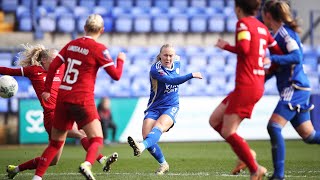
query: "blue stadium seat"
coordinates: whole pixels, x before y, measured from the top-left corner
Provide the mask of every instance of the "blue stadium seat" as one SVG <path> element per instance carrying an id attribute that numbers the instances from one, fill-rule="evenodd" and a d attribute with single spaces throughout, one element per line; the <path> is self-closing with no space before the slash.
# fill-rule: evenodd
<path id="1" fill-rule="evenodd" d="M 187 8 L 189 4 L 188 5 L 188 0 L 173 0 L 172 3 L 173 8 L 174 7 L 181 8 Z"/>
<path id="2" fill-rule="evenodd" d="M 93 9 L 96 5 L 96 4 L 95 0 L 79 0 L 79 6 L 88 7 L 86 8 Z"/>
<path id="3" fill-rule="evenodd" d="M 13 77 L 17 80 L 18 84 L 18 91 L 16 95 L 15 96 L 15 97 L 20 98 L 28 98 L 29 96 L 29 88 L 32 87 L 31 82 L 28 78 L 20 76 L 15 76 Z"/>
<path id="4" fill-rule="evenodd" d="M 19 6 L 18 0 L 2 0 L 1 3 L 1 9 L 5 12 L 15 12 L 16 8 L 17 10 L 18 4 Z"/>
<path id="5" fill-rule="evenodd" d="M 76 28 L 77 32 L 82 33 L 84 32 L 84 26 L 86 22 L 87 16 L 78 16 L 80 17 L 76 18 Z"/>
<path id="6" fill-rule="evenodd" d="M 135 6 L 145 8 L 150 8 L 152 5 L 152 1 L 150 0 L 136 0 L 135 2 Z"/>
<path id="7" fill-rule="evenodd" d="M 172 16 L 171 25 L 171 31 L 174 32 L 189 32 L 189 21 L 188 17 L 184 14 L 179 14 L 181 15 L 177 15 L 173 17 Z"/>
<path id="8" fill-rule="evenodd" d="M 73 14 L 73 12 L 67 7 L 63 6 L 59 6 L 54 9 L 54 13 L 56 17 L 59 17 L 66 14 Z M 75 8 L 74 6 L 73 8 Z"/>
<path id="9" fill-rule="evenodd" d="M 226 0 L 226 6 L 228 7 L 232 7 L 233 9 L 234 5 L 235 7 L 234 0 Z"/>
<path id="10" fill-rule="evenodd" d="M 0 98 L 0 111 L 1 113 L 5 113 L 9 111 L 8 104 L 9 99 Z"/>
<path id="11" fill-rule="evenodd" d="M 117 3 L 117 7 L 128 8 L 132 8 L 134 5 L 134 0 L 120 0 L 116 1 Z"/>
<path id="12" fill-rule="evenodd" d="M 61 0 L 60 2 L 61 6 L 62 6 L 66 7 L 70 9 L 74 9 L 77 5 L 77 0 Z"/>
<path id="13" fill-rule="evenodd" d="M 132 82 L 130 88 L 131 86 L 131 92 L 132 96 L 136 96 L 143 97 L 149 96 L 150 87 L 149 76 L 144 76 L 138 75 L 133 77 Z"/>
<path id="14" fill-rule="evenodd" d="M 225 7 L 225 3 L 224 0 L 208 0 L 208 6 L 212 8 L 213 7 L 214 8 L 223 9 Z"/>
<path id="15" fill-rule="evenodd" d="M 206 7 L 207 5 L 207 1 L 205 0 L 190 0 L 190 7 Z"/>
<path id="16" fill-rule="evenodd" d="M 154 0 L 154 6 L 157 7 L 161 8 L 166 9 L 170 7 L 170 0 Z"/>
<path id="17" fill-rule="evenodd" d="M 50 16 L 40 17 L 39 22 L 39 26 L 41 30 L 41 31 L 46 32 L 52 32 L 56 31 L 56 17 L 52 15 L 53 16 Z"/>
<path id="18" fill-rule="evenodd" d="M 195 15 L 190 18 L 190 31 L 193 32 L 199 33 L 200 32 L 206 32 L 207 30 L 207 16 L 203 14 L 198 14 L 200 15 Z"/>
<path id="19" fill-rule="evenodd" d="M 310 73 L 312 73 L 317 72 L 318 58 L 316 53 L 315 53 L 309 52 L 311 53 L 304 53 L 304 62 L 303 62 L 305 67 L 306 68 L 304 68 L 307 74 Z"/>
<path id="20" fill-rule="evenodd" d="M 265 88 L 264 94 L 269 95 L 277 95 L 278 93 L 276 81 L 276 79 L 277 78 L 273 77 L 267 81 L 264 86 Z"/>
<path id="21" fill-rule="evenodd" d="M 151 27 L 151 17 L 149 15 L 145 14 L 140 14 L 142 15 L 136 15 L 134 18 L 133 26 L 134 30 L 134 32 L 142 33 L 151 32 L 152 28 Z"/>
<path id="22" fill-rule="evenodd" d="M 104 32 L 112 32 L 114 29 L 114 21 L 112 20 L 115 20 L 111 17 L 103 17 L 104 21 Z"/>
<path id="23" fill-rule="evenodd" d="M 159 16 L 154 16 L 152 22 L 152 26 L 153 32 L 169 32 L 170 30 L 170 17 L 168 15 L 164 14 L 160 14 Z"/>
<path id="24" fill-rule="evenodd" d="M 91 13 L 90 8 L 89 8 L 85 6 L 76 6 L 73 10 L 74 17 L 77 18 L 81 16 L 81 17 L 86 16 L 86 17 L 90 15 Z"/>
<path id="25" fill-rule="evenodd" d="M 99 14 L 103 17 L 111 17 L 112 13 L 112 12 L 111 8 L 107 8 L 102 6 L 97 6 L 93 8 L 92 13 L 97 14 Z"/>
<path id="26" fill-rule="evenodd" d="M 118 32 L 132 32 L 133 28 L 133 20 L 131 15 L 127 15 L 124 14 L 120 15 L 115 19 L 115 31 Z"/>
<path id="27" fill-rule="evenodd" d="M 235 32 L 236 26 L 237 21 L 238 21 L 237 17 L 233 16 L 230 16 L 226 18 L 226 29 L 224 29 L 228 32 Z"/>
<path id="28" fill-rule="evenodd" d="M 32 4 L 32 0 L 21 0 L 20 4 L 18 5 L 24 6 L 28 8 L 30 8 Z"/>
<path id="29" fill-rule="evenodd" d="M 225 19 L 223 14 L 215 14 L 208 17 L 208 31 L 211 32 L 224 32 L 225 30 Z"/>
<path id="30" fill-rule="evenodd" d="M 21 16 L 18 20 L 18 27 L 19 31 L 24 31 L 28 32 L 32 31 L 32 19 L 31 15 L 27 16 L 27 15 L 25 16 Z"/>
<path id="31" fill-rule="evenodd" d="M 56 8 L 57 7 L 58 1 L 52 0 L 40 0 L 40 5 L 43 6 L 47 7 Z"/>
<path id="32" fill-rule="evenodd" d="M 64 14 L 66 15 L 61 15 L 61 16 L 57 18 L 57 30 L 60 32 L 66 33 L 70 33 L 76 31 L 76 24 L 75 17 L 71 14 Z"/>
<path id="33" fill-rule="evenodd" d="M 115 4 L 113 0 L 98 0 L 97 2 L 97 6 L 100 6 L 108 8 L 112 8 L 116 5 Z"/>
<path id="34" fill-rule="evenodd" d="M 0 66 L 3 66 L 8 67 L 12 66 L 12 61 L 13 57 L 11 53 L 7 52 L 0 52 Z"/>

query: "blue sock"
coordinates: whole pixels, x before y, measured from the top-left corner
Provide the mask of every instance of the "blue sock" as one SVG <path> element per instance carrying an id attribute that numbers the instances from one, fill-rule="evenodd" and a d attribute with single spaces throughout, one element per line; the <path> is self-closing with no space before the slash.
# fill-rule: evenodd
<path id="1" fill-rule="evenodd" d="M 158 127 L 154 127 L 149 133 L 146 138 L 142 143 L 143 143 L 146 149 L 147 149 L 152 146 L 158 142 L 162 134 L 162 130 Z"/>
<path id="2" fill-rule="evenodd" d="M 152 146 L 148 148 L 148 150 L 153 157 L 161 164 L 165 162 L 166 162 L 165 158 L 161 150 L 161 149 L 157 143 Z"/>
<path id="3" fill-rule="evenodd" d="M 273 122 L 269 122 L 268 127 L 267 125 L 268 132 L 270 136 L 272 148 L 272 154 L 273 160 L 274 172 L 273 177 L 282 178 L 284 177 L 285 155 L 285 142 L 283 137 L 281 133 L 282 129 L 282 127 L 278 124 Z"/>
<path id="4" fill-rule="evenodd" d="M 307 143 L 310 144 L 320 144 L 320 132 L 316 131 L 313 131 L 309 137 L 303 140 Z"/>

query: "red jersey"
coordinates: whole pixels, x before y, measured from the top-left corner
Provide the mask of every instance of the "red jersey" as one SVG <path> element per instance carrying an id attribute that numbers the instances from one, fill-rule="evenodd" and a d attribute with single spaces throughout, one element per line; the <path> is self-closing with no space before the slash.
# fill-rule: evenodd
<path id="1" fill-rule="evenodd" d="M 235 46 L 226 45 L 225 49 L 237 54 L 236 79 L 236 88 L 239 86 L 253 87 L 259 89 L 264 89 L 264 79 L 265 73 L 263 65 L 263 60 L 266 54 L 266 49 L 268 48 L 275 47 L 277 44 L 269 32 L 267 27 L 254 17 L 245 17 L 238 20 L 236 27 Z"/>
<path id="2" fill-rule="evenodd" d="M 35 66 L 30 66 L 18 68 L 14 68 L 0 67 L 0 74 L 2 74 L 14 76 L 23 76 L 29 78 L 31 82 L 39 100 L 44 110 L 44 111 L 51 110 L 55 109 L 56 102 L 58 91 L 63 75 L 64 70 L 64 66 L 61 66 L 55 73 L 52 87 L 51 91 L 51 95 L 48 101 L 44 101 L 41 97 L 41 95 L 44 91 L 45 87 L 45 83 L 47 72 L 43 67 L 33 65 Z"/>
<path id="3" fill-rule="evenodd" d="M 63 79 L 59 89 L 58 100 L 63 100 L 61 101 L 77 104 L 94 104 L 94 89 L 97 71 L 101 67 L 105 68 L 111 77 L 116 78 L 112 76 L 115 70 L 114 67 L 114 63 L 110 56 L 108 49 L 102 44 L 97 42 L 89 36 L 85 36 L 77 39 L 70 42 L 61 50 L 57 56 L 53 61 L 50 66 L 48 73 L 46 84 L 46 88 L 45 92 L 49 92 L 48 90 L 50 89 L 53 77 L 53 73 L 57 67 L 59 67 L 63 62 L 65 65 L 65 71 Z M 122 72 L 122 60 L 118 61 L 118 71 L 116 73 L 119 79 Z"/>

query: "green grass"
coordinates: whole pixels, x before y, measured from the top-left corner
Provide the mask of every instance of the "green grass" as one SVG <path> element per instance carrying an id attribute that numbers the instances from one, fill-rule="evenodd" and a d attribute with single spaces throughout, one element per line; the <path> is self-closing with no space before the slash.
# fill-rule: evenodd
<path id="1" fill-rule="evenodd" d="M 227 143 L 223 142 L 195 142 L 193 143 L 159 143 L 170 165 L 170 172 L 163 176 L 156 176 L 153 172 L 158 168 L 158 164 L 146 150 L 139 158 L 133 156 L 132 149 L 126 144 L 119 144 L 111 146 L 106 146 L 103 150 L 103 154 L 109 154 L 115 151 L 119 153 L 119 159 L 113 167 L 110 173 L 106 173 L 102 172 L 100 164 L 96 163 L 93 168 L 97 180 L 102 179 L 117 179 L 121 180 L 144 179 L 171 179 L 175 180 L 188 179 L 192 180 L 199 179 L 249 179 L 248 171 L 243 172 L 240 176 L 230 176 L 230 170 L 234 167 L 236 158 L 234 154 Z M 317 145 L 307 145 L 300 141 L 295 141 L 291 140 L 286 142 L 287 153 L 286 166 L 286 179 L 319 179 L 320 171 L 320 147 Z M 58 165 L 48 169 L 47 173 L 44 177 L 49 180 L 84 179 L 78 172 L 78 167 L 84 159 L 85 153 L 81 146 L 68 145 L 64 148 L 64 152 Z M 11 164 L 18 164 L 29 159 L 41 154 L 42 150 L 47 146 L 44 145 L 26 145 L 22 146 L 0 146 L 0 167 L 2 167 L 1 176 L 0 180 L 6 175 L 5 170 L 6 165 Z M 257 152 L 257 156 L 259 163 L 265 166 L 272 173 L 272 166 L 270 145 L 269 141 L 249 141 L 250 146 Z M 15 179 L 19 180 L 32 178 L 34 171 L 26 171 L 19 174 Z"/>

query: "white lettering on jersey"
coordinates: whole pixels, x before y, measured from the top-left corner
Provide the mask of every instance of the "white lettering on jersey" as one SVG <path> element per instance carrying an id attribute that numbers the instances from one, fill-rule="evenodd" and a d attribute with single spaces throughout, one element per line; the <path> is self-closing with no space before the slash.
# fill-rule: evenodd
<path id="1" fill-rule="evenodd" d="M 265 71 L 260 69 L 253 69 L 253 74 L 256 75 L 263 75 L 261 76 L 265 75 Z"/>
<path id="2" fill-rule="evenodd" d="M 244 23 L 240 23 L 239 28 L 236 30 L 239 31 L 247 30 L 248 28 Z"/>
<path id="3" fill-rule="evenodd" d="M 81 54 L 86 55 L 89 53 L 89 50 L 85 48 L 80 47 L 78 46 L 70 45 L 67 50 L 70 51 L 81 53 Z"/>
<path id="4" fill-rule="evenodd" d="M 166 84 L 166 86 L 165 84 L 166 88 L 164 92 L 165 93 L 169 93 L 178 91 L 178 85 L 176 85 Z"/>

